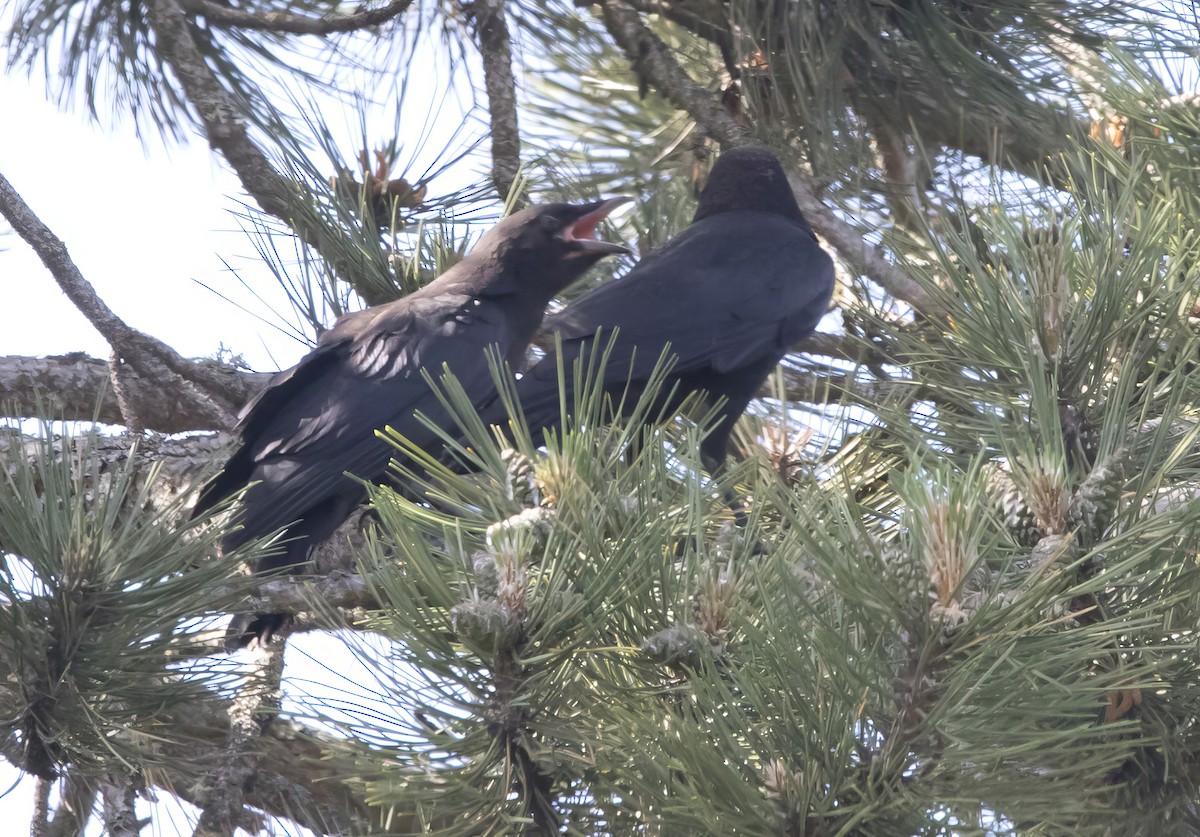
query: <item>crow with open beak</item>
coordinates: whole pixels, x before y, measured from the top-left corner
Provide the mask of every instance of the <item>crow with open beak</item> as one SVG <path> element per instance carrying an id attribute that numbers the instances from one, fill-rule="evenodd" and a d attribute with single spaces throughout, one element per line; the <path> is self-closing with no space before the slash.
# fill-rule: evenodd
<path id="1" fill-rule="evenodd" d="M 595 239 L 596 226 L 627 197 L 584 204 L 551 204 L 529 207 L 506 218 L 484 236 L 466 257 L 424 288 L 402 299 L 341 317 L 297 365 L 279 374 L 240 414 L 240 444 L 221 472 L 202 489 L 193 514 L 198 514 L 249 485 L 233 513 L 237 527 L 222 542 L 227 551 L 286 527 L 283 550 L 262 560 L 258 571 L 304 566 L 313 548 L 329 537 L 365 499 L 364 487 L 350 476 L 383 481 L 396 450 L 374 432 L 388 425 L 419 445 L 441 446 L 438 437 L 414 416 L 418 411 L 436 421 L 445 414 L 421 371 L 437 375 L 447 366 L 477 405 L 495 396 L 486 352 L 493 346 L 514 366 L 519 365 L 551 299 L 607 255 L 627 252 L 623 246 Z M 230 630 L 231 646 L 244 646 L 256 637 L 265 642 L 287 620 L 285 614 L 258 614 L 252 619 L 236 619 Z"/>

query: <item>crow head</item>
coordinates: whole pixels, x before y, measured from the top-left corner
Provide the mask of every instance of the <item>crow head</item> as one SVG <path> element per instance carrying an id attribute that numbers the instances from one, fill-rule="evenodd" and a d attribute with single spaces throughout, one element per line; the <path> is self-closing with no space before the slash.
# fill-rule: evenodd
<path id="1" fill-rule="evenodd" d="M 630 252 L 624 246 L 595 238 L 598 224 L 617 207 L 631 200 L 628 196 L 581 204 L 556 203 L 533 206 L 511 215 L 485 236 L 473 252 L 487 252 L 489 248 L 502 266 L 501 272 L 518 287 L 509 286 L 504 290 L 537 294 L 547 300 L 571 284 L 605 256 Z"/>
<path id="2" fill-rule="evenodd" d="M 726 150 L 717 160 L 699 197 L 699 204 L 692 223 L 722 213 L 740 211 L 755 211 L 782 215 L 799 223 L 812 235 L 798 206 L 784 170 L 776 157 L 765 148 L 747 145 Z"/>

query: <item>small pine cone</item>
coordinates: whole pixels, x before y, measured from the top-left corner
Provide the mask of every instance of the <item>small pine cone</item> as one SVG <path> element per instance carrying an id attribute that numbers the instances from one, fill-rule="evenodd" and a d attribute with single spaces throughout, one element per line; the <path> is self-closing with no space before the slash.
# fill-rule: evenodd
<path id="1" fill-rule="evenodd" d="M 1028 547 L 1037 543 L 1043 534 L 1036 524 L 1034 515 L 1025 498 L 1009 473 L 996 463 L 991 463 L 986 483 L 986 492 L 1000 512 L 1005 523 L 1019 544 Z"/>
<path id="2" fill-rule="evenodd" d="M 470 644 L 495 651 L 512 648 L 520 636 L 521 624 L 512 611 L 499 601 L 494 599 L 475 599 L 457 604 L 450 609 L 451 626 L 461 639 Z"/>
<path id="3" fill-rule="evenodd" d="M 708 635 L 699 628 L 693 625 L 682 624 L 669 627 L 648 638 L 642 643 L 641 652 L 662 665 L 686 665 L 695 668 L 702 660 L 712 657 L 714 650 Z"/>
<path id="4" fill-rule="evenodd" d="M 496 597 L 499 587 L 499 572 L 494 555 L 478 550 L 473 556 L 473 568 L 475 576 L 475 586 L 479 595 L 485 597 Z"/>
<path id="5" fill-rule="evenodd" d="M 501 452 L 501 458 L 506 467 L 505 482 L 505 491 L 507 498 L 515 501 L 526 507 L 538 505 L 539 501 L 538 491 L 534 477 L 533 464 L 527 456 L 512 448 L 507 448 Z"/>
<path id="6" fill-rule="evenodd" d="M 524 554 L 542 550 L 553 528 L 554 514 L 552 509 L 540 507 L 532 507 L 508 518 L 490 525 L 486 531 L 486 540 L 488 548 L 494 555 L 501 551 L 525 550 Z"/>
<path id="7" fill-rule="evenodd" d="M 899 544 L 879 541 L 878 546 L 880 559 L 883 565 L 885 583 L 892 585 L 905 593 L 907 599 L 914 602 L 924 601 L 928 593 L 929 583 L 929 576 L 922 559 L 918 556 L 912 556 Z"/>
<path id="8" fill-rule="evenodd" d="M 1117 510 L 1124 479 L 1123 468 L 1124 460 L 1123 453 L 1119 452 L 1106 458 L 1096 465 L 1072 497 L 1069 509 L 1069 525 L 1078 530 L 1086 543 L 1100 538 L 1111 523 Z"/>
<path id="9" fill-rule="evenodd" d="M 1030 569 L 1036 571 L 1051 561 L 1061 564 L 1069 564 L 1078 558 L 1082 552 L 1074 535 L 1064 535 L 1056 534 L 1043 537 L 1033 547 L 1027 562 Z"/>

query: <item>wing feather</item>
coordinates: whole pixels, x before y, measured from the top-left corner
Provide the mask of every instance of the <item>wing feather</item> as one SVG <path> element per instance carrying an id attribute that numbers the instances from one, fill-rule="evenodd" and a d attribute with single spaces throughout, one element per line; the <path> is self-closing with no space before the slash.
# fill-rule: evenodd
<path id="1" fill-rule="evenodd" d="M 666 346 L 675 357 L 673 377 L 706 370 L 725 373 L 755 362 L 769 354 L 783 354 L 789 346 L 813 328 L 824 313 L 833 282 L 833 262 L 805 230 L 785 218 L 768 213 L 744 211 L 718 214 L 697 222 L 658 251 L 645 258 L 624 278 L 602 285 L 547 321 L 547 329 L 560 335 L 564 365 L 590 350 L 598 328 L 620 329 L 605 370 L 606 385 L 615 386 L 647 377 Z M 530 421 L 557 410 L 557 358 L 551 352 L 528 372 L 518 389 Z"/>
<path id="2" fill-rule="evenodd" d="M 369 479 L 381 476 L 394 450 L 373 432 L 389 425 L 419 441 L 431 433 L 412 414 L 419 408 L 428 415 L 441 409 L 420 371 L 427 361 L 433 374 L 440 375 L 444 364 L 457 373 L 469 395 L 480 400 L 491 390 L 485 348 L 503 336 L 503 317 L 473 305 L 471 329 L 453 328 L 465 300 L 458 297 L 442 297 L 439 305 L 395 305 L 382 317 L 373 310 L 343 318 L 299 364 L 279 375 L 242 413 L 243 445 L 222 471 L 203 491 L 196 508 L 199 513 L 248 483 L 260 481 L 245 497 L 243 518 L 254 522 L 254 530 L 243 537 L 260 536 L 300 518 L 313 503 L 338 490 L 346 471 Z"/>

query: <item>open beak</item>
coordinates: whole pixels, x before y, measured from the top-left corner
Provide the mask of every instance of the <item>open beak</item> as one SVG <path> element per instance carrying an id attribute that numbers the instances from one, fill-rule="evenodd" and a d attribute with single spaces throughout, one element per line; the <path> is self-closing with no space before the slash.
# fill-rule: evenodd
<path id="1" fill-rule="evenodd" d="M 634 199 L 627 196 L 619 196 L 592 204 L 593 208 L 564 228 L 560 235 L 563 240 L 574 244 L 578 250 L 589 253 L 609 254 L 630 253 L 629 249 L 619 244 L 596 239 L 595 234 L 598 224 L 616 208 Z"/>

